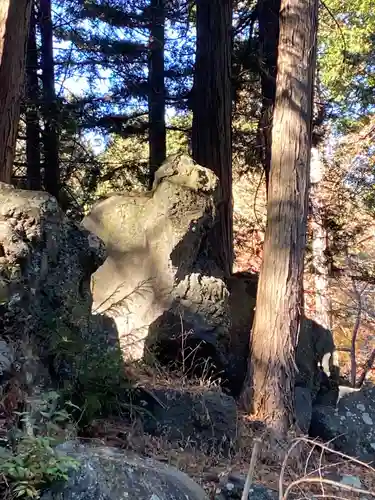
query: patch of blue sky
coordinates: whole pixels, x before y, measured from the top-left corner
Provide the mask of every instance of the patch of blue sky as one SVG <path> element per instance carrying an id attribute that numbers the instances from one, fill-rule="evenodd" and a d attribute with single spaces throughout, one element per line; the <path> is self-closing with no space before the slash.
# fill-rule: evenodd
<path id="1" fill-rule="evenodd" d="M 59 95 L 63 95 L 67 99 L 83 97 L 89 93 L 99 96 L 108 96 L 110 101 L 111 90 L 114 79 L 114 71 L 97 64 L 95 68 L 96 72 L 95 77 L 80 70 L 75 71 L 72 67 L 67 75 L 63 71 L 56 80 L 56 90 Z M 188 27 L 181 37 L 182 30 L 180 26 L 168 22 L 166 26 L 166 37 L 165 54 L 166 66 L 172 66 L 176 61 L 175 52 L 178 51 L 179 56 L 178 65 L 192 64 L 195 38 L 194 28 Z M 107 36 L 119 41 L 136 41 L 143 44 L 147 44 L 149 35 L 148 30 L 139 28 L 117 28 L 97 19 L 93 20 L 84 19 L 77 26 L 88 35 Z M 142 110 L 147 112 L 147 103 L 137 99 L 129 98 L 119 104 L 111 104 L 111 112 L 121 114 L 131 114 Z M 94 149 L 97 154 L 105 149 L 107 139 L 99 129 L 84 132 L 84 137 Z M 57 59 L 61 58 L 63 53 L 71 52 L 73 56 L 82 52 L 74 46 L 73 42 L 54 39 L 54 49 Z M 166 109 L 166 117 L 168 121 L 177 114 L 174 105 L 168 105 Z M 137 63 L 137 71 L 147 78 L 148 73 L 147 64 Z M 172 95 L 177 88 L 172 82 L 168 82 L 169 90 Z M 192 86 L 192 77 L 186 77 Z M 56 13 L 61 17 L 61 11 Z M 186 51 L 182 50 L 185 45 Z"/>

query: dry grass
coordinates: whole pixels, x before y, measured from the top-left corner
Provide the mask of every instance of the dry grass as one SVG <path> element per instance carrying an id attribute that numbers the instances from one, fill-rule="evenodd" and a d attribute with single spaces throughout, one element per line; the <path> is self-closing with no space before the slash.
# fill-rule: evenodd
<path id="1" fill-rule="evenodd" d="M 199 377 L 195 376 L 192 370 L 197 367 L 196 359 L 199 355 L 199 350 L 201 346 L 202 342 L 192 349 L 186 347 L 188 338 L 193 333 L 184 329 L 183 320 L 181 317 L 181 331 L 179 337 L 181 357 L 178 367 L 172 370 L 158 362 L 154 356 L 152 364 L 141 362 L 132 362 L 126 365 L 125 369 L 127 377 L 132 381 L 134 387 L 140 387 L 151 390 L 160 389 L 172 389 L 178 391 L 188 391 L 191 393 L 200 393 L 208 390 L 213 391 L 221 391 L 221 381 L 219 377 L 211 375 L 210 364 L 208 359 L 204 363 L 199 360 L 201 364 Z"/>
<path id="2" fill-rule="evenodd" d="M 132 382 L 133 387 L 140 387 L 144 390 L 148 390 L 151 394 L 153 390 L 163 389 L 164 390 L 169 389 L 179 391 L 187 391 L 191 393 L 199 394 L 209 390 L 220 392 L 222 391 L 220 379 L 211 377 L 208 373 L 198 378 L 190 377 L 189 373 L 181 371 L 176 371 L 172 372 L 156 362 L 152 367 L 146 364 L 140 362 L 134 363 L 126 367 L 126 374 Z"/>
<path id="3" fill-rule="evenodd" d="M 184 471 L 204 488 L 210 498 L 214 499 L 215 493 L 231 474 L 247 476 L 255 439 L 260 441 L 260 448 L 253 472 L 254 482 L 259 483 L 279 493 L 280 500 L 284 500 L 288 497 L 298 498 L 337 498 L 354 499 L 375 497 L 375 470 L 363 463 L 349 457 L 337 454 L 326 445 L 322 448 L 320 444 L 303 437 L 297 437 L 295 433 L 291 433 L 286 442 L 276 444 L 285 450 L 286 461 L 275 462 L 275 439 L 258 424 L 242 414 L 240 420 L 238 445 L 235 452 L 230 455 L 226 452 L 205 453 L 194 448 L 188 440 L 184 443 L 172 443 L 162 438 L 145 434 L 139 422 L 135 422 L 131 425 L 119 420 L 99 420 L 92 424 L 90 436 L 109 446 L 113 446 L 155 459 Z M 360 480 L 362 486 L 358 489 L 337 482 L 341 475 L 354 476 Z"/>
<path id="4" fill-rule="evenodd" d="M 363 498 L 364 494 L 349 487 L 342 491 L 342 485 L 337 489 L 336 479 L 341 475 L 356 476 L 361 482 L 361 489 L 366 490 L 368 497 L 375 488 L 375 471 L 360 462 L 347 457 L 337 455 L 330 449 L 303 437 L 296 431 L 291 431 L 286 440 L 280 440 L 267 430 L 264 424 L 244 414 L 239 414 L 237 441 L 228 454 L 228 448 L 211 452 L 199 450 L 194 446 L 194 442 L 188 439 L 181 443 L 170 442 L 164 438 L 152 436 L 145 433 L 139 419 L 130 424 L 120 419 L 98 420 L 91 425 L 89 437 L 98 439 L 106 445 L 113 446 L 155 459 L 178 468 L 197 481 L 206 490 L 209 497 L 213 499 L 218 488 L 231 474 L 247 476 L 255 440 L 260 440 L 260 447 L 253 473 L 253 480 L 279 493 L 280 500 L 290 496 L 294 498 L 319 498 L 324 497 L 347 498 Z M 189 373 L 171 373 L 160 365 L 149 366 L 139 363 L 133 363 L 127 368 L 129 377 L 139 386 L 151 394 L 157 389 L 183 391 L 199 395 L 209 390 L 221 391 L 220 383 L 204 376 L 199 379 L 192 380 Z M 285 455 L 288 459 L 283 462 Z"/>
<path id="5" fill-rule="evenodd" d="M 131 425 L 119 420 L 99 420 L 92 424 L 90 434 L 107 445 L 118 447 L 150 457 L 173 466 L 185 472 L 203 486 L 206 491 L 211 494 L 216 490 L 221 479 L 231 473 L 247 474 L 255 433 L 245 419 L 241 418 L 239 431 L 240 437 L 238 451 L 234 454 L 228 456 L 227 450 L 221 452 L 217 450 L 213 453 L 205 453 L 192 446 L 187 438 L 185 443 L 172 443 L 160 437 L 151 436 L 144 433 L 140 424 L 136 422 Z M 264 482 L 267 476 L 267 484 L 272 485 L 273 488 L 277 488 L 277 467 L 263 465 L 255 471 L 255 480 Z"/>

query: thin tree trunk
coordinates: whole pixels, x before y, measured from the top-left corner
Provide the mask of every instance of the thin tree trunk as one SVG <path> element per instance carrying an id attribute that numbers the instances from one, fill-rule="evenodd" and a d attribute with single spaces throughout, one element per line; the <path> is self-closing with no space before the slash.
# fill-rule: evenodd
<path id="1" fill-rule="evenodd" d="M 357 384 L 357 388 L 361 388 L 366 378 L 367 374 L 372 368 L 375 362 L 375 348 L 374 348 L 369 357 L 363 368 L 362 374 L 361 375 L 358 380 Z"/>
<path id="2" fill-rule="evenodd" d="M 41 60 L 43 91 L 43 99 L 42 112 L 44 120 L 43 142 L 44 158 L 44 186 L 46 191 L 58 199 L 59 195 L 60 181 L 59 156 L 58 119 L 58 112 L 55 88 L 54 63 L 53 46 L 53 31 L 51 7 L 51 0 L 40 0 L 40 23 L 41 45 Z"/>
<path id="3" fill-rule="evenodd" d="M 281 0 L 258 0 L 259 39 L 260 53 L 260 70 L 262 94 L 262 106 L 259 124 L 258 135 L 261 147 L 260 148 L 261 161 L 265 172 L 266 184 L 268 190 L 271 160 L 272 136 L 272 122 L 276 91 L 277 64 L 277 60 L 279 36 L 279 13 Z"/>
<path id="4" fill-rule="evenodd" d="M 354 387 L 356 386 L 357 362 L 356 349 L 356 343 L 358 335 L 361 322 L 362 311 L 361 302 L 361 298 L 359 297 L 360 301 L 355 323 L 352 334 L 351 341 L 350 355 L 351 365 L 350 377 L 351 381 L 351 386 Z"/>
<path id="5" fill-rule="evenodd" d="M 315 290 L 315 312 L 314 319 L 325 328 L 330 329 L 330 312 L 331 308 L 328 290 L 328 281 L 329 271 L 326 258 L 327 242 L 327 231 L 325 226 L 324 211 L 324 201 L 322 197 L 322 182 L 325 168 L 319 149 L 313 147 L 311 154 L 311 172 L 310 176 L 311 182 L 311 190 L 310 194 L 311 208 L 312 251 L 313 257 L 313 262 Z"/>
<path id="6" fill-rule="evenodd" d="M 351 336 L 350 361 L 351 362 L 350 379 L 352 387 L 356 387 L 357 363 L 357 340 L 360 329 L 362 319 L 363 309 L 363 296 L 368 286 L 367 282 L 359 290 L 354 276 L 351 280 L 352 284 L 352 291 L 353 293 L 352 298 L 355 304 L 356 308 L 356 318 Z M 346 259 L 347 266 L 349 270 L 353 270 L 353 265 L 352 260 L 350 255 L 347 250 Z"/>
<path id="7" fill-rule="evenodd" d="M 166 159 L 166 135 L 165 112 L 165 90 L 164 67 L 165 22 L 165 11 L 164 0 L 151 0 L 151 21 L 150 44 L 149 69 L 149 154 L 150 176 L 150 187 L 152 187 L 155 173 L 157 170 Z"/>
<path id="8" fill-rule="evenodd" d="M 197 8 L 197 32 L 195 74 L 193 95 L 192 153 L 195 161 L 199 164 L 212 170 L 219 177 L 221 186 L 221 198 L 219 208 L 219 222 L 216 227 L 213 236 L 214 241 L 212 245 L 215 252 L 218 263 L 227 274 L 231 274 L 233 263 L 233 231 L 232 182 L 232 149 L 231 126 L 232 104 L 231 79 L 232 17 L 232 0 L 198 0 L 196 4 Z"/>
<path id="9" fill-rule="evenodd" d="M 19 120 L 21 95 L 23 90 L 29 24 L 32 0 L 0 0 L 0 7 L 0 182 L 11 183 L 12 170 L 14 158 Z"/>
<path id="10" fill-rule="evenodd" d="M 36 38 L 36 15 L 33 9 L 31 15 L 27 55 L 27 66 L 26 70 L 27 78 L 26 122 L 26 152 L 27 174 L 27 187 L 31 190 L 41 190 L 41 170 L 40 137 L 39 114 L 38 110 L 39 104 L 39 85 L 37 72 L 38 68 L 38 56 Z"/>
<path id="11" fill-rule="evenodd" d="M 276 95 L 272 135 L 272 151 L 267 213 L 267 225 L 264 246 L 264 256 L 259 281 L 254 325 L 250 343 L 250 364 L 242 398 L 243 407 L 262 417 L 277 434 L 285 435 L 294 418 L 295 350 L 301 317 L 302 289 L 309 191 L 313 89 L 315 69 L 318 0 L 282 0 L 280 12 L 280 27 Z"/>
<path id="12" fill-rule="evenodd" d="M 353 277 L 352 282 L 353 295 L 355 299 L 357 310 L 356 318 L 351 337 L 350 360 L 351 358 L 351 370 L 350 374 L 351 382 L 352 387 L 356 387 L 357 365 L 357 340 L 361 324 L 362 319 L 363 307 L 363 302 L 362 297 L 367 288 L 367 283 L 359 291 L 355 280 Z M 351 257 L 347 256 L 347 260 L 350 268 L 351 267 L 350 258 Z"/>

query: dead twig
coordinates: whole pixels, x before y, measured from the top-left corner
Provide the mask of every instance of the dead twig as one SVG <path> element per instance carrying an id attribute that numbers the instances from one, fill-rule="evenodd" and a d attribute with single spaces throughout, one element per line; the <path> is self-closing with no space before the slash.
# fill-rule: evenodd
<path id="1" fill-rule="evenodd" d="M 279 500 L 286 500 L 291 490 L 297 486 L 305 483 L 316 484 L 320 484 L 322 489 L 322 493 L 321 497 L 328 497 L 324 490 L 324 485 L 329 485 L 343 490 L 366 495 L 367 493 L 375 498 L 375 491 L 366 490 L 343 484 L 339 482 L 328 479 L 322 477 L 321 470 L 319 470 L 319 477 L 308 477 L 307 472 L 307 465 L 305 468 L 305 476 L 294 481 L 286 488 L 285 493 L 283 488 L 285 471 L 289 457 L 296 446 L 302 442 L 304 442 L 312 446 L 313 448 L 320 447 L 322 452 L 320 455 L 320 465 L 322 462 L 322 455 L 324 451 L 334 454 L 361 466 L 366 468 L 375 474 L 375 469 L 368 464 L 358 459 L 341 452 L 335 450 L 331 448 L 326 444 L 322 443 L 303 437 L 298 437 L 292 441 L 292 443 L 287 452 L 282 465 L 279 480 Z M 309 457 L 311 457 L 311 453 L 310 451 Z"/>
<path id="2" fill-rule="evenodd" d="M 254 444 L 252 452 L 251 459 L 247 476 L 244 488 L 242 495 L 241 500 L 247 500 L 251 485 L 253 481 L 254 471 L 256 463 L 259 447 L 261 441 L 258 437 L 254 439 Z"/>

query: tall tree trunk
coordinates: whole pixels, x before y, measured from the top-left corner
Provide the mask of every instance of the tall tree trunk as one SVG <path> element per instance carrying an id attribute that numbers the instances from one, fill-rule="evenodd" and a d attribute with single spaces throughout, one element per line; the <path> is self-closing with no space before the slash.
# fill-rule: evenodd
<path id="1" fill-rule="evenodd" d="M 312 246 L 312 261 L 314 273 L 315 303 L 315 310 L 314 319 L 325 328 L 331 329 L 330 313 L 331 309 L 330 300 L 328 292 L 329 270 L 327 263 L 326 253 L 327 249 L 327 231 L 325 223 L 324 210 L 324 201 L 322 197 L 322 182 L 325 168 L 323 159 L 318 147 L 313 147 L 311 154 L 311 170 L 310 174 L 311 186 L 310 196 L 311 216 Z"/>
<path id="2" fill-rule="evenodd" d="M 152 186 L 156 170 L 159 168 L 166 158 L 166 136 L 165 113 L 165 91 L 164 68 L 165 21 L 165 11 L 164 0 L 151 0 L 150 12 L 151 16 L 150 44 L 149 67 L 149 154 L 150 176 L 150 188 Z"/>
<path id="3" fill-rule="evenodd" d="M 277 60 L 279 37 L 279 13 L 281 0 L 258 0 L 259 39 L 260 53 L 260 70 L 262 94 L 262 107 L 258 130 L 258 136 L 260 144 L 260 151 L 261 159 L 265 174 L 266 182 L 266 187 L 268 190 L 270 172 L 272 140 L 272 122 L 276 91 L 277 64 Z"/>
<path id="4" fill-rule="evenodd" d="M 40 169 L 41 165 L 40 140 L 39 111 L 38 113 L 39 103 L 39 85 L 37 72 L 38 68 L 38 56 L 36 38 L 36 14 L 33 8 L 31 15 L 27 54 L 27 66 L 26 70 L 27 80 L 26 120 L 26 152 L 27 174 L 27 187 L 31 190 L 41 190 L 41 173 Z"/>
<path id="5" fill-rule="evenodd" d="M 276 96 L 272 135 L 272 150 L 267 212 L 267 225 L 264 246 L 264 255 L 259 281 L 254 325 L 250 343 L 250 365 L 242 397 L 244 407 L 265 419 L 278 434 L 285 435 L 294 418 L 295 350 L 301 314 L 303 270 L 307 220 L 312 119 L 313 85 L 315 69 L 318 0 L 281 0 Z"/>
<path id="6" fill-rule="evenodd" d="M 0 7 L 0 181 L 11 184 L 12 168 L 14 159 L 17 133 L 19 121 L 21 96 L 23 89 L 29 24 L 32 0 L 0 0 Z"/>
<path id="7" fill-rule="evenodd" d="M 58 112 L 55 88 L 54 63 L 53 46 L 53 31 L 51 7 L 51 0 L 40 0 L 40 23 L 41 45 L 41 60 L 43 91 L 43 96 L 42 113 L 44 120 L 43 142 L 44 160 L 44 186 L 47 192 L 54 196 L 58 199 L 59 195 L 60 181 L 59 156 L 58 117 Z"/>
<path id="8" fill-rule="evenodd" d="M 232 107 L 231 78 L 232 20 L 232 0 L 197 0 L 197 32 L 195 73 L 193 97 L 192 151 L 194 160 L 199 164 L 210 169 L 219 177 L 221 186 L 221 202 L 219 206 L 219 220 L 213 236 L 215 240 L 212 245 L 215 250 L 218 263 L 228 275 L 232 272 L 233 260 L 233 221 L 232 192 L 232 144 L 231 129 Z"/>

